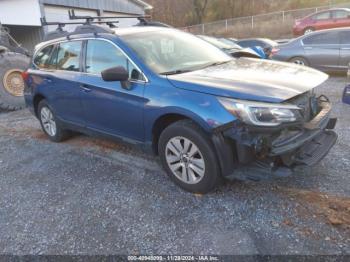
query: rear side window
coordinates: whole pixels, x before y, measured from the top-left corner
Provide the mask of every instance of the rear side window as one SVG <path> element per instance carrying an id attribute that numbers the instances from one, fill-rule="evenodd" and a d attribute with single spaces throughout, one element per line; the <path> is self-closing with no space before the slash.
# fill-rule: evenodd
<path id="1" fill-rule="evenodd" d="M 313 16 L 313 19 L 318 20 L 323 20 L 330 19 L 331 17 L 331 13 L 329 12 L 322 12 L 324 13 L 320 13 Z"/>
<path id="2" fill-rule="evenodd" d="M 307 37 L 303 39 L 303 43 L 306 45 L 322 45 L 339 44 L 339 33 L 337 32 L 328 32 L 326 33 L 322 33 L 310 36 Z"/>
<path id="3" fill-rule="evenodd" d="M 339 11 L 333 11 L 333 18 L 336 19 L 345 19 L 349 17 L 350 13 L 350 12 L 348 12 L 341 10 L 337 10 Z"/>
<path id="4" fill-rule="evenodd" d="M 340 31 L 340 37 L 342 46 L 343 45 L 350 45 L 350 31 L 342 31 L 341 33 Z"/>
<path id="5" fill-rule="evenodd" d="M 54 59 L 55 50 L 55 46 L 54 45 L 50 45 L 40 50 L 36 55 L 34 59 L 34 64 L 41 69 L 54 69 L 55 65 L 52 63 L 54 63 L 53 59 Z"/>
<path id="6" fill-rule="evenodd" d="M 60 43 L 57 58 L 57 69 L 61 70 L 79 72 L 80 68 L 80 57 L 81 53 L 82 41 L 74 41 L 70 42 Z"/>

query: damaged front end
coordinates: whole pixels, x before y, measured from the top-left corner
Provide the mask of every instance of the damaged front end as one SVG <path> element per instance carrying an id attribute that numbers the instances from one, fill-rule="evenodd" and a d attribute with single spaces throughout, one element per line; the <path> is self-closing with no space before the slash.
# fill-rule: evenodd
<path id="1" fill-rule="evenodd" d="M 301 116 L 292 123 L 285 122 L 278 125 L 266 126 L 261 126 L 248 124 L 244 121 L 238 120 L 224 126 L 219 127 L 214 133 L 213 137 L 213 141 L 218 152 L 223 174 L 226 178 L 232 178 L 258 180 L 273 177 L 283 177 L 291 175 L 297 167 L 314 165 L 324 158 L 335 143 L 337 139 L 337 135 L 333 130 L 336 124 L 337 119 L 330 118 L 331 108 L 331 104 L 325 96 L 316 97 L 314 93 L 310 91 L 285 102 L 289 105 L 294 105 L 298 107 Z"/>

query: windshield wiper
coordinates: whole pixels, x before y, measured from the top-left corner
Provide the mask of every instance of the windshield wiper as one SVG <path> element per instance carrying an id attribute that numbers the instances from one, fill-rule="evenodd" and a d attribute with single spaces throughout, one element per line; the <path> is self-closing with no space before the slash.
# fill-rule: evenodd
<path id="1" fill-rule="evenodd" d="M 164 75 L 173 75 L 185 73 L 193 71 L 191 70 L 186 69 L 188 70 L 181 69 L 177 69 L 179 70 L 175 70 L 161 73 L 159 74 Z"/>
<path id="2" fill-rule="evenodd" d="M 224 64 L 229 62 L 232 60 L 229 60 L 225 61 L 215 62 L 208 64 L 204 65 L 201 69 L 204 69 L 210 67 Z"/>
<path id="3" fill-rule="evenodd" d="M 179 69 L 171 71 L 160 73 L 162 75 L 173 75 L 185 73 L 190 72 L 197 70 L 199 70 L 204 69 L 208 67 L 215 66 L 227 63 L 231 61 L 232 60 L 228 60 L 226 61 L 214 62 L 206 64 L 205 65 L 198 68 L 198 67 L 191 70 L 189 69 Z"/>

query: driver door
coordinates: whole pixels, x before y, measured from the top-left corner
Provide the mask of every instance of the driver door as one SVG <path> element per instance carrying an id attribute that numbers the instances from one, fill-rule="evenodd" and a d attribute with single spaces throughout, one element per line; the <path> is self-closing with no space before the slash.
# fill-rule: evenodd
<path id="1" fill-rule="evenodd" d="M 85 53 L 85 62 L 84 69 L 85 73 L 81 80 L 82 102 L 87 128 L 101 132 L 106 134 L 142 142 L 144 139 L 143 113 L 145 101 L 144 97 L 145 79 L 143 75 L 131 61 L 126 57 L 122 51 L 113 44 L 104 40 L 95 39 L 86 41 L 84 49 Z M 105 82 L 101 76 L 101 71 L 117 66 L 121 66 L 127 69 L 130 75 L 129 86 L 127 89 L 122 86 L 120 82 Z"/>

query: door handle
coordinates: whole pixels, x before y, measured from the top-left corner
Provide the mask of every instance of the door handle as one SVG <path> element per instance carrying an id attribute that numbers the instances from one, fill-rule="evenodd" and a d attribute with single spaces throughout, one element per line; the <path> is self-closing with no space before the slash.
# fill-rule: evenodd
<path id="1" fill-rule="evenodd" d="M 48 78 L 44 78 L 44 81 L 48 83 L 52 83 L 52 79 Z"/>
<path id="2" fill-rule="evenodd" d="M 305 50 L 312 50 L 314 48 L 312 47 L 305 47 Z"/>
<path id="3" fill-rule="evenodd" d="M 350 47 L 343 47 L 345 48 L 341 48 L 341 50 L 350 50 Z"/>
<path id="4" fill-rule="evenodd" d="M 81 85 L 81 87 L 83 91 L 83 92 L 87 93 L 92 91 L 89 87 L 85 85 Z"/>

